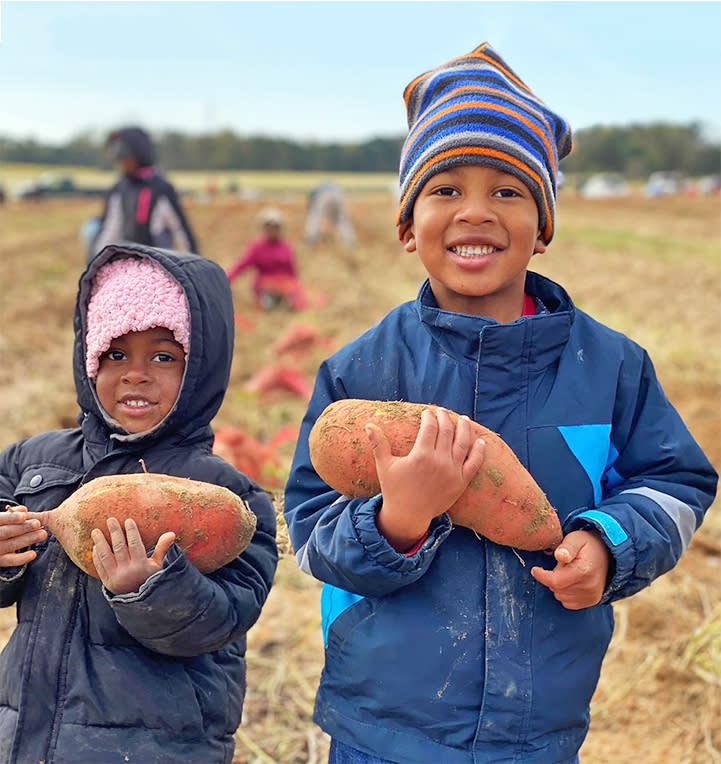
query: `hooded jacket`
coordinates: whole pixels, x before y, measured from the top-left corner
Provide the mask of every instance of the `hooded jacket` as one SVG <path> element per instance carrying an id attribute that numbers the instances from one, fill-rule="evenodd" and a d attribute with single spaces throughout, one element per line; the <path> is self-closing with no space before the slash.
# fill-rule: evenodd
<path id="1" fill-rule="evenodd" d="M 546 308 L 508 324 L 440 310 L 426 281 L 416 301 L 405 303 L 322 364 L 301 430 L 285 494 L 285 515 L 300 568 L 324 582 L 321 601 L 325 662 L 315 706 L 315 720 L 331 736 L 362 751 L 403 764 L 559 763 L 573 761 L 588 729 L 590 702 L 613 629 L 612 601 L 634 593 L 674 566 L 700 524 L 716 490 L 716 474 L 661 390 L 648 357 L 639 346 L 576 309 L 563 289 L 548 279 L 529 272 L 525 289 Z M 374 520 L 382 497 L 348 499 L 329 488 L 316 473 L 309 458 L 308 433 L 327 404 L 342 398 L 397 400 L 444 405 L 499 433 L 538 482 L 559 514 L 564 533 L 585 528 L 598 529 L 613 559 L 602 603 L 578 611 L 567 610 L 529 573 L 534 564 L 551 569 L 555 561 L 542 552 L 518 552 L 451 523 L 446 513 L 435 519 L 422 546 L 410 557 L 396 552 L 378 532 Z"/>
<path id="2" fill-rule="evenodd" d="M 35 512 L 55 508 L 81 485 L 98 476 L 139 472 L 141 457 L 149 471 L 191 478 L 227 487 L 243 498 L 257 516 L 257 528 L 251 543 L 239 557 L 213 573 L 202 575 L 174 543 L 159 570 L 134 593 L 115 596 L 75 566 L 54 537 L 36 546 L 37 558 L 25 566 L 0 569 L 0 606 L 17 605 L 17 626 L 0 657 L 0 762 L 18 764 L 72 762 L 76 764 L 135 762 L 145 764 L 230 763 L 244 698 L 246 633 L 257 619 L 270 589 L 277 561 L 274 508 L 266 491 L 211 452 L 213 437 L 210 423 L 220 407 L 228 381 L 233 349 L 232 301 L 226 275 L 217 264 L 198 256 L 129 245 L 106 247 L 81 275 L 74 322 L 74 376 L 81 413 L 79 428 L 46 432 L 11 445 L 0 454 L 0 504 L 20 504 Z M 155 259 L 181 284 L 189 304 L 191 335 L 184 376 L 175 406 L 159 426 L 148 432 L 128 435 L 107 420 L 85 371 L 85 312 L 92 280 L 100 265 L 119 253 Z"/>
<path id="3" fill-rule="evenodd" d="M 113 159 L 130 158 L 136 159 L 140 167 L 152 166 L 156 160 L 156 152 L 152 140 L 147 132 L 138 126 L 128 126 L 113 131 L 108 138 L 107 144 L 112 148 Z"/>
<path id="4" fill-rule="evenodd" d="M 113 132 L 108 142 L 112 147 L 114 158 L 132 158 L 137 160 L 139 167 L 133 174 L 124 175 L 109 191 L 97 232 L 89 248 L 89 259 L 107 245 L 126 241 L 159 247 L 172 247 L 177 250 L 194 253 L 198 251 L 194 234 L 181 206 L 180 201 L 173 185 L 154 167 L 156 152 L 149 135 L 142 128 L 126 127 Z"/>

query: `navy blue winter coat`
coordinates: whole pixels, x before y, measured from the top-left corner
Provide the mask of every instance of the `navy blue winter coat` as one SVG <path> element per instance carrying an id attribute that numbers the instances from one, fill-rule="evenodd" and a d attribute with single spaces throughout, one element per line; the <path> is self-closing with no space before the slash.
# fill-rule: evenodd
<path id="1" fill-rule="evenodd" d="M 555 763 L 572 761 L 587 732 L 590 702 L 613 629 L 612 601 L 634 593 L 674 566 L 700 524 L 716 490 L 716 474 L 661 390 L 648 357 L 639 346 L 576 309 L 563 289 L 545 278 L 529 272 L 525 290 L 543 302 L 546 310 L 507 324 L 438 309 L 427 281 L 414 302 L 405 303 L 322 364 L 303 424 L 286 490 L 285 513 L 300 568 L 324 582 L 321 605 L 326 660 L 316 701 L 315 720 L 330 735 L 361 750 L 403 764 Z M 613 557 L 612 573 L 600 605 L 575 611 L 565 609 L 529 572 L 534 565 L 553 568 L 554 560 L 541 552 L 519 552 L 491 542 L 462 527 L 454 527 L 446 514 L 434 520 L 420 550 L 408 557 L 396 552 L 378 532 L 374 518 L 382 497 L 348 499 L 331 490 L 314 471 L 308 456 L 308 431 L 328 403 L 345 397 L 442 404 L 498 432 L 530 471 L 557 510 L 565 533 L 590 526 L 599 530 Z"/>
<path id="2" fill-rule="evenodd" d="M 205 258 L 131 245 L 106 247 L 82 275 L 75 318 L 74 374 L 81 413 L 80 428 L 41 433 L 8 447 L 0 455 L 0 505 L 21 504 L 36 512 L 56 507 L 78 487 L 96 476 L 139 472 L 141 456 L 149 471 L 191 478 L 225 486 L 243 498 L 257 515 L 257 530 L 249 547 L 237 558 L 212 574 L 202 575 L 173 544 L 160 571 L 145 582 L 138 593 L 114 596 L 73 564 L 53 536 L 36 547 L 38 558 L 22 567 L 0 569 L 0 606 L 16 604 L 18 625 L 0 656 L 0 761 L 4 763 L 143 764 L 230 763 L 244 697 L 246 632 L 256 621 L 270 589 L 277 561 L 274 506 L 266 492 L 210 451 L 213 439 L 210 423 L 221 405 L 228 380 L 233 348 L 233 316 L 230 289 L 223 269 Z M 184 379 L 175 407 L 152 434 L 128 436 L 114 430 L 105 419 L 85 373 L 83 328 L 90 278 L 109 257 L 124 252 L 157 259 L 185 289 L 191 316 L 191 338 Z"/>

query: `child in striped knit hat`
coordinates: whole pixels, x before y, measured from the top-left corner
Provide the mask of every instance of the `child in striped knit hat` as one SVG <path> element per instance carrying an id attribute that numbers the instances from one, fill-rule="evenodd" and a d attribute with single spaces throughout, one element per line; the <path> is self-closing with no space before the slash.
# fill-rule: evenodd
<path id="1" fill-rule="evenodd" d="M 275 512 L 267 492 L 212 452 L 212 423 L 227 388 L 233 352 L 233 312 L 231 288 L 222 268 L 205 257 L 129 243 L 107 246 L 91 261 L 80 279 L 75 315 L 73 366 L 80 414 L 77 427 L 44 432 L 11 445 L 0 452 L 0 606 L 17 605 L 18 623 L 0 657 L 0 759 L 4 762 L 70 761 L 83 764 L 135 761 L 159 764 L 228 764 L 234 756 L 234 735 L 241 718 L 245 688 L 246 633 L 258 617 L 271 586 L 277 561 Z M 99 578 L 89 576 L 72 562 L 56 537 L 40 526 L 41 512 L 58 506 L 81 486 L 97 477 L 142 472 L 141 460 L 148 471 L 220 485 L 236 493 L 257 518 L 255 534 L 242 554 L 207 574 L 195 567 L 176 540 L 172 524 L 157 538 L 142 537 L 134 520 L 109 517 L 102 527 L 76 528 L 93 540 L 93 559 Z"/>
<path id="2" fill-rule="evenodd" d="M 323 362 L 301 430 L 285 493 L 285 515 L 300 568 L 324 582 L 321 600 L 325 663 L 316 700 L 315 720 L 331 737 L 330 764 L 477 764 L 488 762 L 575 763 L 589 725 L 589 705 L 613 629 L 612 603 L 643 588 L 676 564 L 716 493 L 715 472 L 664 395 L 646 353 L 638 345 L 577 309 L 563 287 L 527 269 L 532 257 L 545 251 L 554 234 L 558 163 L 572 148 L 568 123 L 538 98 L 488 43 L 416 77 L 404 91 L 410 129 L 401 154 L 398 235 L 407 252 L 416 253 L 428 273 L 416 300 L 398 306 L 376 325 Z M 447 512 L 473 479 L 482 479 L 485 443 L 471 437 L 470 419 L 498 432 L 540 485 L 558 514 L 564 537 L 553 554 L 513 550 L 453 524 Z M 401 400 L 444 407 L 462 414 L 455 426 L 446 412 L 425 410 L 414 447 L 407 457 L 395 456 L 382 429 L 367 423 L 367 447 L 373 449 L 381 493 L 356 499 L 337 494 L 315 472 L 307 447 L 310 429 L 328 404 L 343 398 Z"/>

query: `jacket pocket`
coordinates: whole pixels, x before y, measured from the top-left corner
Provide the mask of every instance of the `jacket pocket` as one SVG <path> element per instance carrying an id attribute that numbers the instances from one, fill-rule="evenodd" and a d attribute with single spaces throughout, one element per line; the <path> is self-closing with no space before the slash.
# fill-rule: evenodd
<path id="1" fill-rule="evenodd" d="M 77 489 L 84 473 L 63 466 L 39 463 L 27 466 L 22 473 L 19 481 L 15 489 L 15 501 L 33 511 L 42 511 L 56 508 Z"/>

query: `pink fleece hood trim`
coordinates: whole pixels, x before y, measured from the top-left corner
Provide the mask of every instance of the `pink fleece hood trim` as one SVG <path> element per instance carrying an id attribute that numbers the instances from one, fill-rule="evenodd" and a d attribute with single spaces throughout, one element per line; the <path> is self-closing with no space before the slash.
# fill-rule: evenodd
<path id="1" fill-rule="evenodd" d="M 190 320 L 186 296 L 177 281 L 153 259 L 124 258 L 111 261 L 99 269 L 93 281 L 86 316 L 86 371 L 89 378 L 94 380 L 97 376 L 100 356 L 108 349 L 113 340 L 131 331 L 143 331 L 156 327 L 165 327 L 171 331 L 187 356 L 190 342 Z"/>

